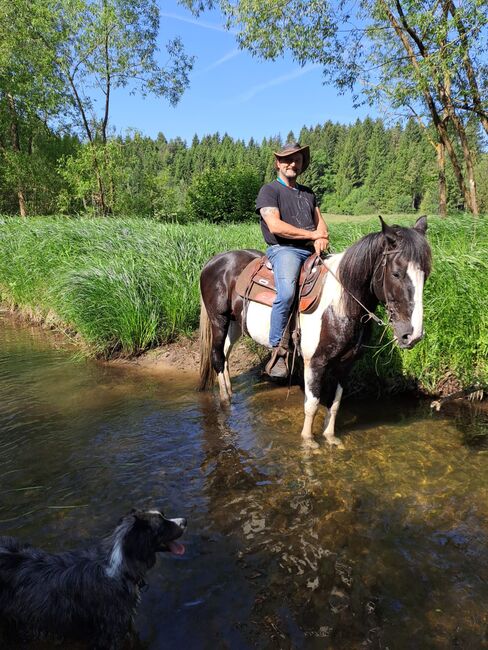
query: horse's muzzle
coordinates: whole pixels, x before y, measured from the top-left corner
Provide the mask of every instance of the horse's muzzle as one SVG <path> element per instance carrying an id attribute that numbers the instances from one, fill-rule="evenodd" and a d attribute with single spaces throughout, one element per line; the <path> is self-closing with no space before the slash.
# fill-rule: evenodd
<path id="1" fill-rule="evenodd" d="M 423 337 L 423 331 L 420 335 L 414 336 L 411 334 L 405 334 L 400 338 L 396 337 L 398 345 L 401 349 L 412 349 Z"/>
<path id="2" fill-rule="evenodd" d="M 402 349 L 412 349 L 423 337 L 423 330 L 419 332 L 415 332 L 410 322 L 399 322 L 394 325 L 394 333 L 398 346 Z"/>

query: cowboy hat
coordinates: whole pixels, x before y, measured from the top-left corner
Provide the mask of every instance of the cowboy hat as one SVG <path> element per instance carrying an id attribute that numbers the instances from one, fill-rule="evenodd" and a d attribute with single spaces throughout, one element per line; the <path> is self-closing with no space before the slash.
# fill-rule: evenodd
<path id="1" fill-rule="evenodd" d="M 273 152 L 276 158 L 285 158 L 296 153 L 302 153 L 303 159 L 302 169 L 300 173 L 302 173 L 308 168 L 310 161 L 310 150 L 308 145 L 302 147 L 298 142 L 287 142 L 284 146 L 282 150 L 277 152 Z"/>

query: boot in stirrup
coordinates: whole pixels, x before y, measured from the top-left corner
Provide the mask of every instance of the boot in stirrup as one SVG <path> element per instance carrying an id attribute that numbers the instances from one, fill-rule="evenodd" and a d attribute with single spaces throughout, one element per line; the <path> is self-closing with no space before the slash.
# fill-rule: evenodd
<path id="1" fill-rule="evenodd" d="M 280 345 L 279 345 L 272 348 L 272 354 L 270 360 L 265 368 L 265 373 L 272 378 L 278 378 L 282 379 L 288 377 L 288 350 Z"/>

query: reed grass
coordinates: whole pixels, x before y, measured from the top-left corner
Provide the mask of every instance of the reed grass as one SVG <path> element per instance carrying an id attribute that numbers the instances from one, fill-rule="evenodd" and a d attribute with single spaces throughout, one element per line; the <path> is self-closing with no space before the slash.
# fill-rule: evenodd
<path id="1" fill-rule="evenodd" d="M 164 224 L 138 219 L 102 219 L 54 217 L 25 219 L 0 218 L 0 300 L 5 304 L 52 320 L 54 314 L 58 326 L 79 334 L 88 354 L 106 358 L 117 355 L 130 356 L 193 331 L 198 327 L 199 300 L 198 279 L 202 266 L 214 253 L 237 248 L 264 248 L 258 224 L 239 224 L 222 227 L 203 223 L 186 225 Z M 404 352 L 391 345 L 391 335 L 377 328 L 369 350 L 355 368 L 353 380 L 360 384 L 366 380 L 379 391 L 387 387 L 392 391 L 416 384 L 433 393 L 446 376 L 453 376 L 461 387 L 488 384 L 488 290 L 487 286 L 488 246 L 488 221 L 465 216 L 446 219 L 430 218 L 428 236 L 433 249 L 434 270 L 426 285 L 424 300 L 426 338 L 412 350 Z M 364 221 L 330 223 L 331 239 L 335 251 L 342 250 L 365 233 L 379 229 L 377 218 Z M 395 218 L 398 223 L 412 225 L 413 217 Z"/>

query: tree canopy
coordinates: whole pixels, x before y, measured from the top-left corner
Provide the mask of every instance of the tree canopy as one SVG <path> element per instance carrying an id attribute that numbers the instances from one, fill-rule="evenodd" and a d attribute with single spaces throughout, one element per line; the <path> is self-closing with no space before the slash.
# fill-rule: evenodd
<path id="1" fill-rule="evenodd" d="M 180 0 L 197 14 L 206 8 L 220 6 L 229 27 L 236 31 L 240 46 L 265 59 L 276 59 L 288 51 L 302 65 L 308 62 L 318 63 L 323 67 L 324 80 L 334 83 L 339 90 L 351 89 L 355 94 L 356 102 L 387 103 L 394 109 L 416 117 L 421 124 L 432 123 L 436 129 L 429 136 L 438 153 L 440 183 L 444 174 L 444 150 L 448 155 L 468 209 L 477 215 L 478 207 L 474 169 L 475 163 L 467 132 L 469 124 L 474 122 L 488 134 L 488 51 L 487 44 L 488 14 L 485 0 L 397 0 L 390 2 L 383 0 L 347 0 L 332 2 L 325 0 L 268 0 L 265 4 L 249 0 Z"/>

